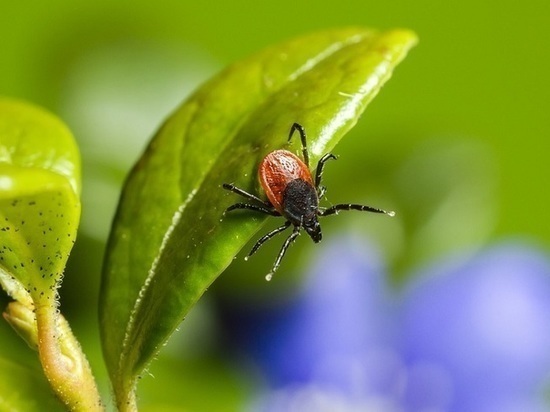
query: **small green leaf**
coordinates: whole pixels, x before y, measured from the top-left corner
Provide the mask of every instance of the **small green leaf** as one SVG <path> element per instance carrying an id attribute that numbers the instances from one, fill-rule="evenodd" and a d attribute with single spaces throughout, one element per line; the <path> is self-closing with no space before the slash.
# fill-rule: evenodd
<path id="1" fill-rule="evenodd" d="M 39 369 L 33 369 L 26 366 L 15 363 L 9 359 L 0 357 L 0 411 L 26 412 L 57 411 L 66 411 L 66 409 L 60 401 L 54 396 L 48 383 L 44 376 Z"/>
<path id="2" fill-rule="evenodd" d="M 235 201 L 235 196 L 221 189 L 222 182 L 234 182 L 246 190 L 257 191 L 257 164 L 266 153 L 286 145 L 290 127 L 294 121 L 303 124 L 308 134 L 312 165 L 356 123 L 359 116 L 416 41 L 414 33 L 402 29 L 381 33 L 373 30 L 350 28 L 323 32 L 299 38 L 267 49 L 229 67 L 198 90 L 164 124 L 130 174 L 124 188 L 110 239 L 104 267 L 100 309 L 103 350 L 120 406 L 135 401 L 132 396 L 136 379 L 204 291 L 231 262 L 234 256 L 260 227 L 264 219 L 256 216 L 243 219 L 236 215 L 221 220 L 224 209 Z M 292 150 L 299 149 L 299 141 L 293 141 Z"/>
<path id="3" fill-rule="evenodd" d="M 79 152 L 71 133 L 62 122 L 52 115 L 34 106 L 8 99 L 0 99 L 0 282 L 8 294 L 18 301 L 30 307 L 31 303 L 54 305 L 58 286 L 75 239 L 80 215 L 80 163 Z"/>
<path id="4" fill-rule="evenodd" d="M 34 309 L 18 301 L 14 301 L 9 303 L 3 314 L 3 317 L 29 346 L 32 350 L 38 350 L 39 347 L 38 342 L 38 335 L 36 317 L 34 311 Z"/>
<path id="5" fill-rule="evenodd" d="M 71 133 L 62 122 L 52 115 L 36 107 L 21 102 L 0 98 L 0 284 L 16 302 L 11 302 L 4 314 L 5 319 L 31 347 L 37 347 L 40 360 L 47 378 L 56 395 L 72 410 L 102 410 L 101 401 L 88 363 L 68 324 L 58 310 L 58 291 L 69 254 L 75 241 L 80 215 L 80 161 L 78 149 Z"/>

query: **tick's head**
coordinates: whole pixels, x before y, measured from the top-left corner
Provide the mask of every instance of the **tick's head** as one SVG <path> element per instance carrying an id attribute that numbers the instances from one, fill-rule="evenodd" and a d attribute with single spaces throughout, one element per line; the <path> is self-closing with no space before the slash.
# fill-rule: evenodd
<path id="1" fill-rule="evenodd" d="M 318 220 L 317 221 L 317 216 L 314 216 L 313 218 L 304 222 L 303 225 L 304 228 L 307 233 L 312 239 L 315 243 L 319 243 L 321 241 L 322 237 L 321 227 Z"/>

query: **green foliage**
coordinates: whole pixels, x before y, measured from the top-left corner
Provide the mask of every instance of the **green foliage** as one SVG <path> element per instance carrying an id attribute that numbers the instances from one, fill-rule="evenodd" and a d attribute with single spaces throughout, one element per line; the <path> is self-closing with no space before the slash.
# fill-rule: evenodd
<path id="1" fill-rule="evenodd" d="M 58 119 L 38 108 L 19 102 L 0 98 L 0 282 L 10 296 L 28 306 L 32 304 L 54 304 L 58 285 L 61 280 L 67 259 L 76 237 L 80 214 L 80 161 L 78 149 L 70 132 Z"/>
<path id="2" fill-rule="evenodd" d="M 104 355 L 119 410 L 137 409 L 135 394 L 136 380 L 194 304 L 264 222 L 262 217 L 246 218 L 237 214 L 223 219 L 223 211 L 236 199 L 221 187 L 222 182 L 234 182 L 251 191 L 256 191 L 256 165 L 267 152 L 286 146 L 290 125 L 297 121 L 307 129 L 312 165 L 350 129 L 416 41 L 414 33 L 404 30 L 381 32 L 356 27 L 316 33 L 279 44 L 232 65 L 199 89 L 165 122 L 131 172 L 124 187 L 106 253 L 100 302 L 100 322 Z M 80 216 L 80 157 L 71 133 L 56 117 L 26 103 L 0 98 L 0 283 L 11 298 L 3 317 L 38 354 L 48 382 L 66 406 L 75 410 L 99 410 L 103 408 L 88 364 L 68 324 L 58 311 L 58 290 L 76 234 Z M 4 381 L 12 396 L 0 395 L 0 407 L 31 410 L 44 406 L 55 409 L 60 407 L 34 369 L 0 358 L 0 382 Z M 298 139 L 294 141 L 290 150 L 299 150 Z"/>
<path id="3" fill-rule="evenodd" d="M 45 374 L 56 395 L 72 410 L 98 410 L 102 408 L 88 363 L 68 324 L 58 310 L 58 291 L 69 254 L 75 241 L 80 215 L 80 162 L 79 153 L 71 133 L 58 119 L 40 109 L 18 101 L 0 99 L 0 284 L 13 299 L 4 312 L 4 318 L 26 342 L 32 348 L 37 350 Z M 11 369 L 17 386 L 16 396 L 32 399 L 37 396 L 37 405 L 29 401 L 29 408 L 42 404 L 42 391 L 33 392 L 33 386 L 19 385 L 17 379 L 34 378 L 32 374 L 6 364 L 7 370 L 3 370 L 0 379 Z M 5 398 L 6 406 L 17 406 L 16 398 Z"/>
<path id="4" fill-rule="evenodd" d="M 355 123 L 360 115 L 416 41 L 415 34 L 404 30 L 385 32 L 353 28 L 323 32 L 299 38 L 267 49 L 229 67 L 198 90 L 162 126 L 126 181 L 107 249 L 101 293 L 100 314 L 103 350 L 119 406 L 135 403 L 132 395 L 137 378 L 207 288 L 231 262 L 238 251 L 262 225 L 264 218 L 221 217 L 224 209 L 236 200 L 221 188 L 222 182 L 236 182 L 243 188 L 255 191 L 257 164 L 265 154 L 286 144 L 290 124 L 300 122 L 308 132 L 312 162 L 331 149 Z M 299 147 L 297 142 L 293 142 L 293 150 Z"/>

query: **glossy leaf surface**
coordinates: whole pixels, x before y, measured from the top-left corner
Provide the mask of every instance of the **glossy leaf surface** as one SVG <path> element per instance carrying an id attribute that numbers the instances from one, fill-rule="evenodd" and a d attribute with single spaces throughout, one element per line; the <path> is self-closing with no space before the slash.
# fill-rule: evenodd
<path id="1" fill-rule="evenodd" d="M 69 254 L 75 241 L 80 215 L 80 159 L 78 149 L 71 133 L 59 119 L 44 110 L 22 102 L 8 99 L 0 99 L 0 283 L 5 291 L 15 300 L 9 304 L 3 315 L 5 319 L 27 343 L 30 347 L 37 349 L 44 372 L 54 392 L 67 405 L 76 410 L 101 410 L 100 400 L 87 362 L 69 327 L 60 314 L 58 308 L 58 291 Z M 10 368 L 18 385 L 23 386 L 26 372 L 6 363 L 4 373 L 9 374 Z M 4 395 L 6 405 L 17 404 L 17 399 Z M 30 397 L 27 390 L 21 392 Z M 29 375 L 28 385 L 33 377 Z"/>
<path id="2" fill-rule="evenodd" d="M 286 147 L 289 129 L 293 122 L 302 123 L 308 134 L 312 164 L 333 147 L 356 122 L 360 115 L 416 41 L 415 33 L 399 30 L 380 33 L 374 30 L 351 28 L 323 32 L 299 38 L 270 48 L 230 66 L 198 90 L 165 122 L 127 179 L 111 235 L 104 268 L 101 296 L 101 323 L 104 354 L 120 402 L 126 402 L 138 376 L 199 298 L 261 225 L 264 219 L 255 215 L 221 217 L 225 208 L 235 202 L 235 196 L 221 189 L 222 182 L 233 182 L 252 192 L 257 192 L 256 168 L 261 158 L 274 149 Z M 289 150 L 299 150 L 299 140 L 295 138 Z"/>
<path id="3" fill-rule="evenodd" d="M 55 304 L 57 286 L 61 280 L 67 259 L 75 239 L 80 215 L 80 159 L 77 147 L 71 133 L 62 122 L 52 115 L 36 107 L 14 100 L 0 99 L 0 281 L 8 294 L 27 306 L 41 304 L 50 305 Z"/>

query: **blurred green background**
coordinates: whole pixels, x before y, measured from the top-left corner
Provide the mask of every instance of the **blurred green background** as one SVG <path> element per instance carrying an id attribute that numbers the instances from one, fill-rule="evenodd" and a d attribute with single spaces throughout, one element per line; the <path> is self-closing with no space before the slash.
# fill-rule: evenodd
<path id="1" fill-rule="evenodd" d="M 550 135 L 550 53 L 550 4 L 545 0 L 518 3 L 514 1 L 463 2 L 403 1 L 307 1 L 249 2 L 243 1 L 199 3 L 180 1 L 74 1 L 4 2 L 0 16 L 0 93 L 39 104 L 61 117 L 75 134 L 82 151 L 84 180 L 82 228 L 62 290 L 63 305 L 92 360 L 93 367 L 103 376 L 96 326 L 97 300 L 102 253 L 123 178 L 163 119 L 203 81 L 229 63 L 270 44 L 311 31 L 337 26 L 358 25 L 380 28 L 406 27 L 415 30 L 421 40 L 371 105 L 357 126 L 335 151 L 342 159 L 327 167 L 325 175 L 331 202 L 354 201 L 397 210 L 398 216 L 390 222 L 353 216 L 327 221 L 325 233 L 341 231 L 369 232 L 379 241 L 396 276 L 445 252 L 474 248 L 502 237 L 519 236 L 549 246 L 550 226 L 547 219 Z M 208 304 L 202 304 L 172 341 L 164 356 L 203 353 L 216 342 L 216 324 Z M 245 264 L 240 260 L 222 277 L 221 290 L 242 292 L 241 286 L 264 291 L 263 275 L 279 247 L 278 243 Z M 314 257 L 314 245 L 302 240 L 290 254 L 286 268 L 298 267 Z M 160 376 L 163 360 L 151 369 Z"/>

